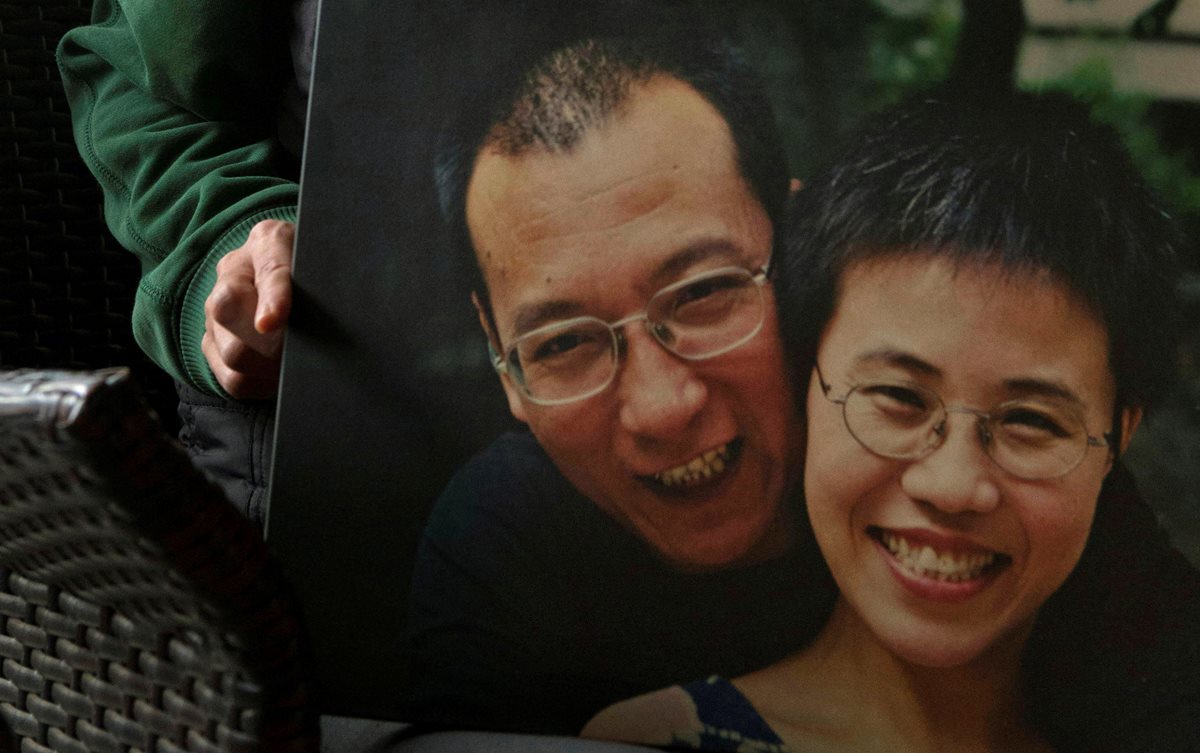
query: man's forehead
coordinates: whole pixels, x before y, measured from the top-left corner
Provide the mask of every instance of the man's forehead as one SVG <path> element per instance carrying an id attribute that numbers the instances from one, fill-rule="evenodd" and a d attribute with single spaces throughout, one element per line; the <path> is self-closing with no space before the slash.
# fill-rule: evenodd
<path id="1" fill-rule="evenodd" d="M 705 192 L 747 192 L 729 129 L 721 115 L 690 86 L 674 79 L 655 79 L 631 93 L 623 110 L 615 118 L 588 131 L 568 152 L 534 148 L 511 154 L 495 146 L 486 147 L 477 155 L 467 189 L 467 221 L 474 240 L 483 233 L 513 235 L 526 242 L 550 233 L 605 231 L 624 216 L 648 216 L 665 201 Z"/>
<path id="2" fill-rule="evenodd" d="M 515 155 L 487 148 L 477 158 L 467 194 L 467 224 L 496 313 L 524 302 L 552 302 L 559 297 L 557 286 L 591 274 L 603 277 L 613 284 L 648 286 L 665 283 L 660 278 L 688 265 L 683 260 L 696 248 L 720 248 L 730 264 L 756 265 L 767 261 L 760 257 L 769 245 L 769 222 L 763 231 L 765 211 L 743 177 L 729 127 L 717 111 L 690 86 L 670 78 L 639 86 L 618 116 L 589 132 L 568 151 L 527 150 Z"/>
<path id="3" fill-rule="evenodd" d="M 590 123 L 579 138 L 568 145 L 550 147 L 536 140 L 515 150 L 502 142 L 486 141 L 475 156 L 468 187 L 478 183 L 481 167 L 503 165 L 506 175 L 514 182 L 526 182 L 538 176 L 580 170 L 617 176 L 623 171 L 639 171 L 678 165 L 682 162 L 715 163 L 718 169 L 737 164 L 735 147 L 730 128 L 722 115 L 691 85 L 668 75 L 657 75 L 645 81 L 631 85 L 629 91 L 607 116 Z"/>

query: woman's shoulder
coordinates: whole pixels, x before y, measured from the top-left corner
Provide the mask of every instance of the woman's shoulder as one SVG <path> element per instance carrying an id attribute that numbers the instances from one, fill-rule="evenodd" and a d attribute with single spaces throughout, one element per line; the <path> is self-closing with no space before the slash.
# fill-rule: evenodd
<path id="1" fill-rule="evenodd" d="M 673 686 L 622 701 L 607 707 L 590 720 L 581 732 L 584 737 L 624 741 L 671 748 L 744 753 L 788 753 L 786 746 L 747 699 L 732 683 L 720 676 L 713 676 L 705 680 Z"/>

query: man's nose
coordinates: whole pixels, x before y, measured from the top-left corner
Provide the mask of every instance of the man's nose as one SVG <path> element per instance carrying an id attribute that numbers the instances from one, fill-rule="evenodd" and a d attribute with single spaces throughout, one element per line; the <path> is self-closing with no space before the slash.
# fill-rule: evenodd
<path id="1" fill-rule="evenodd" d="M 668 351 L 641 326 L 635 324 L 625 329 L 625 348 L 617 379 L 617 393 L 620 400 L 619 419 L 623 428 L 631 433 L 652 438 L 674 439 L 688 427 L 707 399 L 708 388 L 696 374 L 695 363 L 678 357 Z"/>
<path id="2" fill-rule="evenodd" d="M 945 419 L 945 437 L 942 443 L 923 458 L 910 462 L 901 477 L 901 488 L 912 498 L 925 502 L 946 513 L 989 512 L 999 504 L 1000 493 L 994 479 L 997 468 L 988 456 L 980 438 L 978 418 L 973 415 L 952 415 Z"/>

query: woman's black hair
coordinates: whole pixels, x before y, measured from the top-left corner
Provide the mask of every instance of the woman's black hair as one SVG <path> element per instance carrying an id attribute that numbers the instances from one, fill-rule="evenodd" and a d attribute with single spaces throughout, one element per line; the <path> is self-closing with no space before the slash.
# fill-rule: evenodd
<path id="1" fill-rule="evenodd" d="M 778 233 L 780 269 L 776 282 L 783 337 L 804 395 L 822 333 L 835 310 L 842 273 L 855 262 L 879 256 L 922 252 L 948 257 L 959 263 L 997 264 L 1015 274 L 1047 274 L 1077 295 L 1106 328 L 1117 397 L 1115 415 L 1127 407 L 1150 409 L 1172 382 L 1177 329 L 1176 226 L 1136 170 L 1114 129 L 1091 120 L 1086 108 L 1063 95 L 1022 93 L 989 97 L 948 91 L 919 95 L 875 117 L 828 169 L 811 179 L 790 206 L 783 231 Z"/>

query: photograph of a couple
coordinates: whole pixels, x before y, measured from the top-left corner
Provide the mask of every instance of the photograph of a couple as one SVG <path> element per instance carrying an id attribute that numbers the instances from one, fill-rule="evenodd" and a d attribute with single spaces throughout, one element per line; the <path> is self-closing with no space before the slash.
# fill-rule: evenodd
<path id="1" fill-rule="evenodd" d="M 877 112 L 846 149 L 794 191 L 761 87 L 731 46 L 657 23 L 652 36 L 587 39 L 556 49 L 529 69 L 500 115 L 453 157 L 440 185 L 479 263 L 475 301 L 511 411 L 530 431 L 504 435 L 459 471 L 436 505 L 418 553 L 410 611 L 416 699 L 435 716 L 456 707 L 488 719 L 601 738 L 713 750 L 1091 750 L 1194 745 L 1199 722 L 1180 713 L 1179 667 L 1196 648 L 1197 574 L 1165 540 L 1119 459 L 1173 377 L 1177 234 L 1111 127 L 1091 121 L 1086 107 L 1059 93 L 1000 94 L 944 85 Z M 1161 684 L 1161 696 L 1130 689 Z"/>

